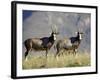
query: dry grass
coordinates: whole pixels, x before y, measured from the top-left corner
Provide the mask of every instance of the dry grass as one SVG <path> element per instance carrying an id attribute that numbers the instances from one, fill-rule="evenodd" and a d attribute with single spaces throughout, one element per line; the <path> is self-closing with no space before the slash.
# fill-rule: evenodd
<path id="1" fill-rule="evenodd" d="M 37 69 L 44 68 L 54 68 L 69 67 L 78 67 L 81 66 L 79 67 L 86 66 L 90 66 L 91 61 L 90 63 L 91 58 L 90 60 L 90 54 L 88 53 L 79 53 L 75 56 L 70 54 L 65 55 L 65 54 L 55 58 L 54 55 L 50 55 L 50 52 L 47 59 L 43 56 L 29 56 L 27 61 L 23 60 L 22 64 L 23 63 L 22 65 L 23 69 L 35 69 L 39 68 Z"/>

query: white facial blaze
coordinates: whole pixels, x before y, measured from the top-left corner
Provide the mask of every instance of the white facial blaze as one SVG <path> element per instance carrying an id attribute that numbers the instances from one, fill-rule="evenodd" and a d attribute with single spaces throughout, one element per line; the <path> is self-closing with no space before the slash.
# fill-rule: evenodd
<path id="1" fill-rule="evenodd" d="M 80 40 L 82 39 L 82 34 L 79 34 Z"/>
<path id="2" fill-rule="evenodd" d="M 54 34 L 54 40 L 56 40 L 56 34 Z"/>

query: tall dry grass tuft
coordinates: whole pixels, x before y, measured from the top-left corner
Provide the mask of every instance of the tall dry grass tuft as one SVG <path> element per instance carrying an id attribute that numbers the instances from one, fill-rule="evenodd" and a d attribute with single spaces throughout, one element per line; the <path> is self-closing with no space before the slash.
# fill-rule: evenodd
<path id="1" fill-rule="evenodd" d="M 29 56 L 27 61 L 23 60 L 22 61 L 22 68 L 25 69 L 33 69 L 48 68 L 56 68 L 71 67 L 75 67 L 90 66 L 91 64 L 90 53 L 77 53 L 76 55 L 70 54 L 64 54 L 60 56 L 55 58 L 54 55 L 51 55 L 50 52 L 47 59 L 43 56 L 30 56 L 32 55 Z M 64 53 L 66 53 L 65 51 Z"/>

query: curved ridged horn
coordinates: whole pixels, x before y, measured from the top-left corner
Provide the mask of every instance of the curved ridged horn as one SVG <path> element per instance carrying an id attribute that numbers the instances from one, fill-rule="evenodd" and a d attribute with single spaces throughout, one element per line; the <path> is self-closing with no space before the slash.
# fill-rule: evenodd
<path id="1" fill-rule="evenodd" d="M 57 28 L 56 25 L 53 25 L 52 28 L 52 30 L 54 33 L 57 32 Z"/>

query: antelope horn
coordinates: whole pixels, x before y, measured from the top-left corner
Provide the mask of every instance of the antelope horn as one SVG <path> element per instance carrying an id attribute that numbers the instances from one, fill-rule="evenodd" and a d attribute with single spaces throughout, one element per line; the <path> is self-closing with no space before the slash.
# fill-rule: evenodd
<path id="1" fill-rule="evenodd" d="M 55 32 L 57 32 L 57 27 L 58 26 L 54 25 Z"/>
<path id="2" fill-rule="evenodd" d="M 57 32 L 57 28 L 56 25 L 53 25 L 52 27 L 52 31 L 55 32 Z"/>

